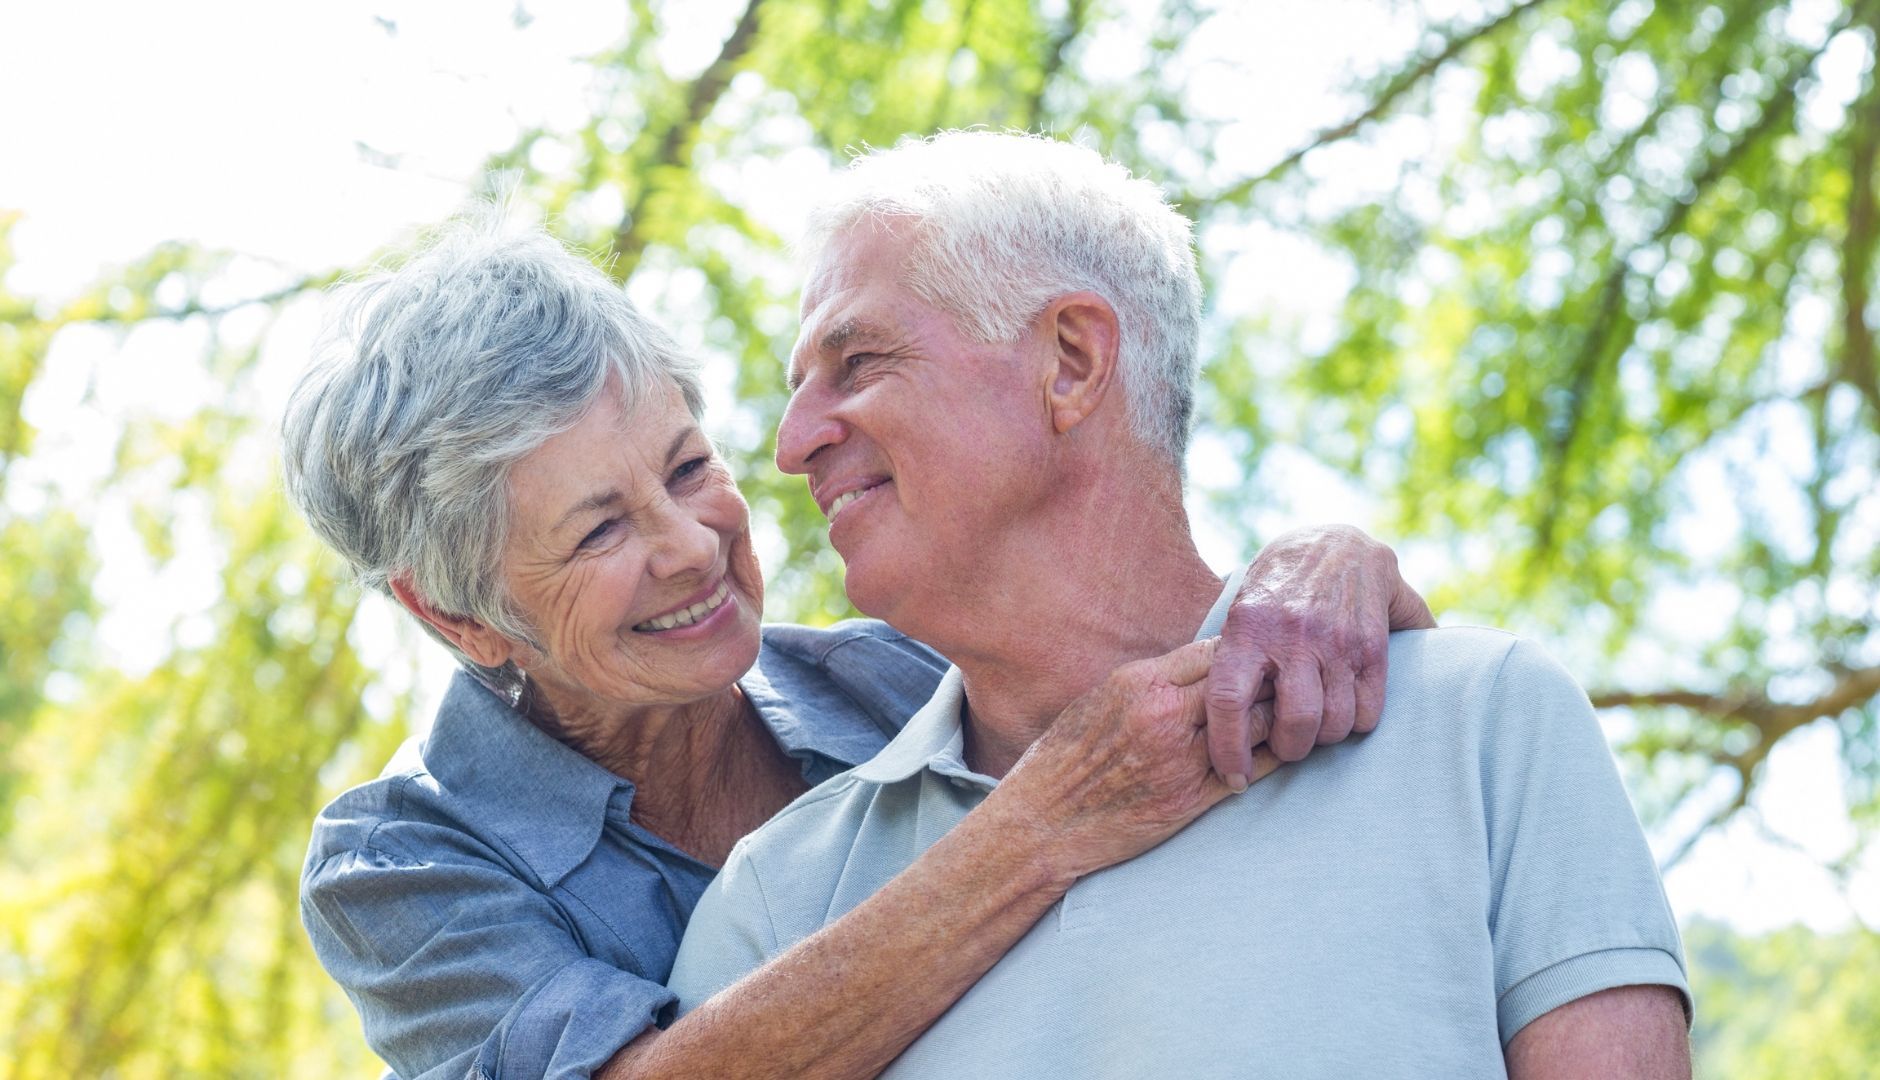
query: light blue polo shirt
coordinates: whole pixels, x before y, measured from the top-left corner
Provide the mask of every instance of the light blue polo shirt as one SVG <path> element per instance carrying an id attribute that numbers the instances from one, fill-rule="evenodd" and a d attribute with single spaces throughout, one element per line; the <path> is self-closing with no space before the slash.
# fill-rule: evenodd
<path id="1" fill-rule="evenodd" d="M 1454 628 L 1393 634 L 1385 712 L 1376 732 L 1316 751 L 1221 804 L 1175 837 L 1132 861 L 1083 878 L 992 970 L 892 1065 L 886 1077 L 1462 1077 L 1503 1075 L 1503 1047 L 1528 1021 L 1568 1001 L 1621 984 L 1668 984 L 1689 998 L 1677 931 L 1654 864 L 1587 699 L 1570 677 L 1535 645 L 1494 629 Z M 871 761 L 814 789 L 740 844 L 697 905 L 669 981 L 686 1010 L 854 907 L 917 857 L 983 799 L 995 783 L 964 763 L 961 678 L 955 668 L 899 736 Z"/>

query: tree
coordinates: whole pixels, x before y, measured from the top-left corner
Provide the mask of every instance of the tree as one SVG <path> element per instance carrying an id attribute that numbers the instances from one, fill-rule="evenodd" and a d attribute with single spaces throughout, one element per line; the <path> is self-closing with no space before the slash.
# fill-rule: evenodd
<path id="1" fill-rule="evenodd" d="M 1875 385 L 1873 277 L 1880 94 L 1873 58 L 1880 3 L 1527 1 L 1457 28 L 1436 28 L 1418 55 L 1379 78 L 1367 104 L 1264 175 L 1224 189 L 1204 213 L 1243 199 L 1252 212 L 1312 232 L 1343 254 L 1354 278 L 1333 343 L 1293 368 L 1303 431 L 1336 431 L 1314 448 L 1387 496 L 1395 535 L 1443 539 L 1463 572 L 1437 593 L 1437 610 L 1459 606 L 1550 630 L 1609 657 L 1596 705 L 1634 714 L 1626 746 L 1662 808 L 1693 798 L 1712 805 L 1669 857 L 1747 804 L 1764 761 L 1784 736 L 1816 721 L 1838 725 L 1856 817 L 1870 825 L 1877 809 L 1880 700 L 1880 386 Z M 1390 186 L 1321 215 L 1305 199 L 1346 140 L 1377 134 L 1426 149 L 1393 159 Z M 1708 784 L 1719 771 L 1731 781 L 1720 800 Z M 1693 619 L 1685 603 L 1716 614 Z"/>

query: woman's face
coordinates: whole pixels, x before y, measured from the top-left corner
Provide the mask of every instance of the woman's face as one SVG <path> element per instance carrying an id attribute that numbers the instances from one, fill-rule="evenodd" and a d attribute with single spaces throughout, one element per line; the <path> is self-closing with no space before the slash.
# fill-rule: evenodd
<path id="1" fill-rule="evenodd" d="M 697 426 L 676 386 L 664 383 L 629 412 L 612 385 L 578 424 L 539 447 L 511 472 L 512 526 L 504 557 L 505 584 L 534 629 L 539 647 L 519 646 L 514 657 L 558 712 L 684 703 L 722 692 L 756 662 L 763 588 L 749 533 L 748 510 L 725 464 Z"/>

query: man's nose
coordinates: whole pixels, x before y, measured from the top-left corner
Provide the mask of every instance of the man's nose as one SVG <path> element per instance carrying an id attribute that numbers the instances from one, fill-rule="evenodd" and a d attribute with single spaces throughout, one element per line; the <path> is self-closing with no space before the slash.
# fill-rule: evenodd
<path id="1" fill-rule="evenodd" d="M 783 473 L 804 474 L 810 472 L 810 459 L 824 447 L 838 443 L 845 437 L 845 427 L 832 415 L 833 397 L 820 386 L 810 383 L 799 387 L 789 401 L 779 426 L 777 438 L 776 464 Z"/>

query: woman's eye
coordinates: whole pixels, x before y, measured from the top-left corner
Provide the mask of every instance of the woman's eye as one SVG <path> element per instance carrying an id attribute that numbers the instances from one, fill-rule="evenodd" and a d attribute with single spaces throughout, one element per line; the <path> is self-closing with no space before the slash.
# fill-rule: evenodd
<path id="1" fill-rule="evenodd" d="M 709 456 L 699 456 L 680 463 L 675 469 L 673 475 L 673 480 L 682 480 L 696 475 L 709 464 Z"/>
<path id="2" fill-rule="evenodd" d="M 577 545 L 578 549 L 586 549 L 593 546 L 603 539 L 617 525 L 617 519 L 609 519 L 594 527 Z"/>

